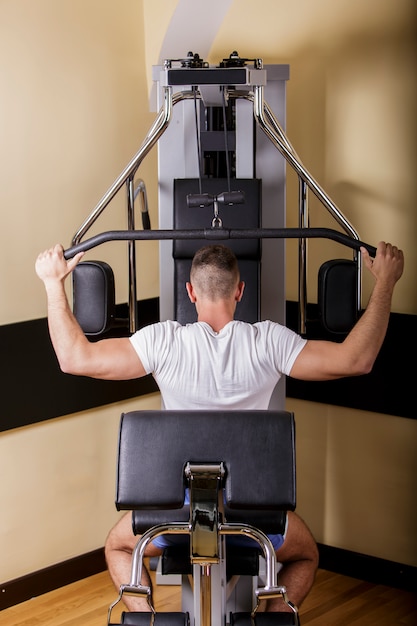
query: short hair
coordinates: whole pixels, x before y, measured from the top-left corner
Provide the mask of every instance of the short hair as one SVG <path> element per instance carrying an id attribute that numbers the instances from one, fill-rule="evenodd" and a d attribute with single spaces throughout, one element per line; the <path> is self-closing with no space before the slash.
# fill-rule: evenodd
<path id="1" fill-rule="evenodd" d="M 190 274 L 190 280 L 193 286 L 202 296 L 207 298 L 212 301 L 229 298 L 235 290 L 240 280 L 240 275 L 237 258 L 231 249 L 226 246 L 218 244 L 204 246 L 196 252 L 193 259 Z"/>

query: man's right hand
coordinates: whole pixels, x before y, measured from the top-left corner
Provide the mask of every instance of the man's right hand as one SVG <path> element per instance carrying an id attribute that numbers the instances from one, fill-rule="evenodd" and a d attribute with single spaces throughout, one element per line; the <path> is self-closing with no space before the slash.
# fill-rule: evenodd
<path id="1" fill-rule="evenodd" d="M 71 259 L 67 261 L 64 256 L 64 250 L 61 244 L 56 244 L 55 246 L 39 254 L 35 264 L 35 269 L 38 276 L 45 284 L 58 281 L 63 282 L 67 276 L 71 273 L 84 255 L 84 252 L 80 252 Z"/>

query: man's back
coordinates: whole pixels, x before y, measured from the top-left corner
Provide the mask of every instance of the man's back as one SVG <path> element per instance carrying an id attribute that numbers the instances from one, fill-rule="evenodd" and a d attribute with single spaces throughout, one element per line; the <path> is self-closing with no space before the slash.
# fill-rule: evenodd
<path id="1" fill-rule="evenodd" d="M 143 328 L 131 337 L 131 341 L 147 373 L 152 373 L 159 386 L 166 409 L 192 409 L 215 408 L 242 409 L 267 409 L 274 388 L 282 374 L 288 374 L 297 356 L 305 344 L 305 340 L 283 326 L 267 321 L 252 325 L 241 321 L 231 321 L 218 332 L 214 331 L 208 323 L 200 322 L 183 326 L 176 322 L 169 321 L 159 323 Z"/>

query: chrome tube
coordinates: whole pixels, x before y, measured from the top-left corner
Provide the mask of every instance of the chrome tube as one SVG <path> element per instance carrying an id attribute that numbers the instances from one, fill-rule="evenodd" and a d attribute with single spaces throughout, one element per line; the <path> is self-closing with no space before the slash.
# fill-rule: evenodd
<path id="1" fill-rule="evenodd" d="M 212 605 L 211 598 L 212 594 L 211 575 L 211 566 L 207 564 L 200 566 L 200 626 L 211 626 L 212 622 Z"/>
<path id="2" fill-rule="evenodd" d="M 262 549 L 264 555 L 266 568 L 266 589 L 276 587 L 277 583 L 278 570 L 275 551 L 271 541 L 267 535 L 262 531 L 252 526 L 236 523 L 224 523 L 219 525 L 219 535 L 240 535 L 245 536 L 254 540 L 259 544 Z"/>
<path id="3" fill-rule="evenodd" d="M 152 148 L 166 129 L 172 116 L 172 103 L 173 101 L 171 88 L 167 87 L 164 90 L 164 105 L 161 109 L 156 119 L 139 150 L 98 203 L 91 213 L 77 231 L 72 240 L 72 245 L 76 245 L 94 223 L 129 178 L 135 175 L 137 170 L 144 158 Z"/>
<path id="4" fill-rule="evenodd" d="M 264 102 L 262 86 L 255 86 L 253 95 L 254 115 L 256 120 L 260 127 L 296 172 L 301 180 L 308 186 L 327 210 L 348 235 L 359 241 L 359 235 L 336 205 L 317 182 L 304 167 L 282 129 L 270 110 Z M 357 310 L 359 311 L 361 307 L 361 256 L 355 253 L 354 258 L 357 265 Z M 268 119 L 266 121 L 265 112 Z"/>
<path id="5" fill-rule="evenodd" d="M 279 122 L 275 120 L 273 129 L 267 122 L 264 116 L 263 86 L 254 86 L 254 114 L 258 123 L 261 128 L 299 175 L 318 198 L 325 207 L 332 215 L 343 229 L 353 238 L 359 239 L 358 235 L 346 218 L 334 203 L 301 163 L 286 137 L 285 142 L 280 138 L 285 135 L 281 129 L 279 132 L 275 129 L 280 129 Z"/>
<path id="6" fill-rule="evenodd" d="M 296 152 L 276 118 L 266 101 L 264 101 L 264 112 L 267 118 L 269 123 L 277 134 L 280 140 L 293 155 L 296 160 L 301 161 Z"/>
<path id="7" fill-rule="evenodd" d="M 136 544 L 132 554 L 131 577 L 130 586 L 135 587 L 139 586 L 141 583 L 141 577 L 142 573 L 144 556 L 147 545 L 155 538 L 164 534 L 174 534 L 179 535 L 190 534 L 190 525 L 187 523 L 169 523 L 165 524 L 161 524 L 153 527 L 144 532 Z"/>
<path id="8" fill-rule="evenodd" d="M 125 595 L 146 597 L 151 614 L 150 625 L 154 624 L 155 610 L 152 600 L 152 591 L 150 586 L 141 584 L 144 556 L 146 548 L 149 542 L 155 538 L 167 532 L 174 534 L 189 534 L 190 530 L 188 524 L 173 523 L 171 524 L 161 524 L 153 527 L 144 533 L 138 540 L 132 554 L 131 578 L 129 584 L 121 584 L 118 598 L 111 604 L 108 610 L 108 622 L 110 625 L 112 612 L 116 605 L 121 601 Z"/>

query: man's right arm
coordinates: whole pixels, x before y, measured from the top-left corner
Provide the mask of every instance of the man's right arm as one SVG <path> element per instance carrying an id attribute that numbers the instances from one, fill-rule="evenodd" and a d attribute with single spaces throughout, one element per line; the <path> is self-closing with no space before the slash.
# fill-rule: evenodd
<path id="1" fill-rule="evenodd" d="M 146 374 L 141 362 L 128 338 L 118 338 L 101 340 L 93 343 L 88 341 L 70 308 L 65 290 L 65 279 L 71 273 L 82 257 L 82 253 L 67 261 L 64 257 L 62 246 L 57 245 L 53 248 L 45 251 L 38 256 L 35 267 L 37 274 L 44 284 L 47 296 L 49 333 L 61 370 L 66 373 L 110 380 L 126 380 L 140 377 Z"/>

